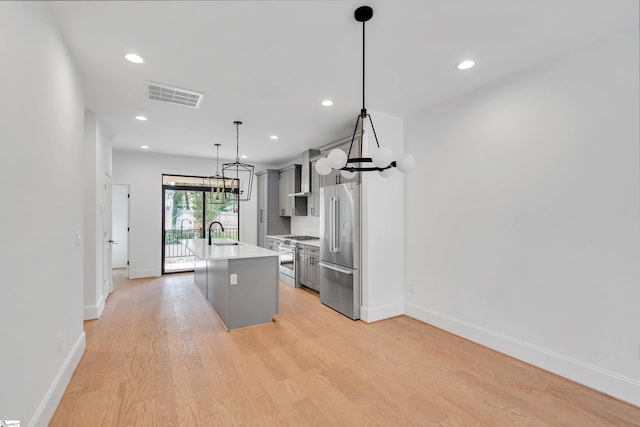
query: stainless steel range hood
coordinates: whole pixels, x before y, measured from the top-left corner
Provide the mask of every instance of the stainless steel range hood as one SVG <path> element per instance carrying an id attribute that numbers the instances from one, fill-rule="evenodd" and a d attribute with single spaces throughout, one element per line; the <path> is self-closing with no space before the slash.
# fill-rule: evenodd
<path id="1" fill-rule="evenodd" d="M 311 173 L 310 158 L 319 155 L 322 151 L 315 149 L 309 149 L 302 152 L 301 171 L 301 177 L 300 192 L 296 193 L 288 194 L 288 196 L 301 197 L 308 197 L 312 195 L 311 190 Z"/>

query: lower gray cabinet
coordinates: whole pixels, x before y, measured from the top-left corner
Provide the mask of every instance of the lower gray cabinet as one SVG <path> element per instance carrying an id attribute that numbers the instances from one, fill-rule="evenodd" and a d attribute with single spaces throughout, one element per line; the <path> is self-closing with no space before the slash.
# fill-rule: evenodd
<path id="1" fill-rule="evenodd" d="M 305 253 L 305 249 L 304 251 L 305 246 L 301 245 L 297 245 L 296 252 L 296 267 L 295 271 L 296 275 L 296 280 L 300 285 L 305 285 L 306 268 Z"/>
<path id="2" fill-rule="evenodd" d="M 300 284 L 314 290 L 319 291 L 319 266 L 316 264 L 320 261 L 319 254 L 319 248 L 312 246 L 302 245 L 298 245 L 296 254 L 297 258 L 296 271 L 296 281 Z"/>
<path id="3" fill-rule="evenodd" d="M 268 249 L 277 252 L 279 251 L 279 241 L 280 240 L 268 237 L 266 239 L 266 249 Z"/>

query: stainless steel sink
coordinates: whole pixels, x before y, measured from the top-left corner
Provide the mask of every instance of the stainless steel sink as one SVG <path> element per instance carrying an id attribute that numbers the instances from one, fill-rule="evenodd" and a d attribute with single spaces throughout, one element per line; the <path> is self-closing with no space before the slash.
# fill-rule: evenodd
<path id="1" fill-rule="evenodd" d="M 212 240 L 212 244 L 216 246 L 221 246 L 238 245 L 238 241 L 228 238 L 213 238 Z"/>

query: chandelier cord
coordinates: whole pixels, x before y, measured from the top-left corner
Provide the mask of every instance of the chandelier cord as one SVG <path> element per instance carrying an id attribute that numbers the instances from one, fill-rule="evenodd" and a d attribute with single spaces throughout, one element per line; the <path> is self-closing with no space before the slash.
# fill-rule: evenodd
<path id="1" fill-rule="evenodd" d="M 366 114 L 365 101 L 365 23 L 364 21 L 362 22 L 363 26 L 362 31 L 363 36 L 362 43 L 362 109 L 361 114 Z"/>
<path id="2" fill-rule="evenodd" d="M 236 123 L 236 163 L 239 163 L 239 123 Z"/>
<path id="3" fill-rule="evenodd" d="M 219 148 L 220 144 L 216 144 L 216 157 L 217 161 L 216 170 L 216 177 L 220 176 L 219 175 Z"/>

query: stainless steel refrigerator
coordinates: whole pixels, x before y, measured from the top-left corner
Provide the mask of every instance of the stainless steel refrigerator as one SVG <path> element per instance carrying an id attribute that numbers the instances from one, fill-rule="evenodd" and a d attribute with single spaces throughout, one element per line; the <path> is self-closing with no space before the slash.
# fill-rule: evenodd
<path id="1" fill-rule="evenodd" d="M 322 303 L 355 320 L 360 318 L 361 293 L 360 274 L 360 187 L 358 183 L 353 182 L 323 187 L 320 190 L 320 204 L 322 209 L 320 216 L 320 260 L 319 265 L 320 299 Z"/>

